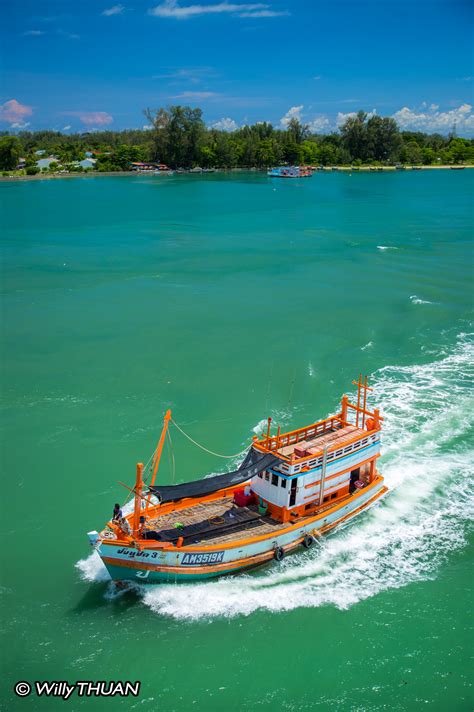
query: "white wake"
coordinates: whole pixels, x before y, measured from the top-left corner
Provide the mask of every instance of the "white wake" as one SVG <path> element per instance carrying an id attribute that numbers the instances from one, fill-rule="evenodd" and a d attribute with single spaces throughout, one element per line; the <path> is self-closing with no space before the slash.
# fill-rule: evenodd
<path id="1" fill-rule="evenodd" d="M 472 521 L 474 495 L 472 483 L 474 454 L 468 444 L 473 402 L 472 389 L 474 345 L 469 335 L 461 335 L 453 352 L 441 359 L 424 365 L 382 368 L 372 376 L 373 400 L 384 408 L 383 457 L 378 465 L 391 491 L 382 502 L 324 539 L 322 546 L 288 557 L 282 564 L 270 566 L 255 573 L 195 584 L 165 584 L 141 588 L 143 602 L 156 613 L 189 620 L 206 617 L 247 615 L 258 609 L 279 611 L 330 604 L 343 609 L 386 589 L 404 586 L 411 582 L 433 578 L 451 551 L 464 547 L 467 528 Z M 77 564 L 86 580 L 103 580 L 105 569 L 95 554 Z"/>

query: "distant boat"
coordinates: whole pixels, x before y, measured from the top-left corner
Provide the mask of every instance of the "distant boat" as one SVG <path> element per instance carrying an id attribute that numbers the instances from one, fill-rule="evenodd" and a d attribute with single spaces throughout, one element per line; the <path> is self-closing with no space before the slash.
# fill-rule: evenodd
<path id="1" fill-rule="evenodd" d="M 450 166 L 451 170 L 464 170 L 465 166 L 459 165 L 455 166 Z"/>
<path id="2" fill-rule="evenodd" d="M 282 166 L 268 170 L 267 175 L 271 177 L 286 178 L 290 178 L 311 177 L 313 173 L 312 167 L 300 166 Z"/>

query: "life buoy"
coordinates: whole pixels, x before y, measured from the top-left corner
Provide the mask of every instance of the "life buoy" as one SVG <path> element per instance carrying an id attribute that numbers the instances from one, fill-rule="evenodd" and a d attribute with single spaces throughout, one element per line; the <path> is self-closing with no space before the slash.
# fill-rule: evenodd
<path id="1" fill-rule="evenodd" d="M 374 429 L 375 425 L 375 421 L 371 418 L 368 418 L 366 422 L 366 427 L 367 431 L 370 431 Z"/>
<path id="2" fill-rule="evenodd" d="M 282 547 L 277 547 L 274 552 L 274 559 L 279 562 L 283 560 L 285 553 Z"/>
<path id="3" fill-rule="evenodd" d="M 313 537 L 307 534 L 306 534 L 302 542 L 304 548 L 308 549 L 312 547 L 315 541 Z"/>

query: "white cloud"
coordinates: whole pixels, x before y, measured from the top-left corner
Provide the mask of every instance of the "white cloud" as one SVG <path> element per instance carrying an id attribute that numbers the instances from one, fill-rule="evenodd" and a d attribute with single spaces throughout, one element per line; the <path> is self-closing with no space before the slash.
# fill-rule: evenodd
<path id="1" fill-rule="evenodd" d="M 404 107 L 392 115 L 402 130 L 411 130 L 429 132 L 449 133 L 455 124 L 458 132 L 470 134 L 474 132 L 474 116 L 471 105 L 466 103 L 454 109 L 447 111 L 439 111 L 438 105 L 432 104 L 428 110 L 416 110 Z"/>
<path id="2" fill-rule="evenodd" d="M 211 124 L 210 123 L 210 127 L 218 130 L 227 131 L 231 132 L 237 130 L 238 126 L 236 122 L 232 118 L 226 117 L 228 118 L 223 118 Z"/>
<path id="3" fill-rule="evenodd" d="M 29 30 L 24 32 L 23 31 L 23 36 L 40 36 L 45 34 L 45 32 L 41 30 Z"/>
<path id="4" fill-rule="evenodd" d="M 63 131 L 67 131 L 71 129 L 71 125 L 67 125 L 63 127 L 62 130 Z"/>
<path id="5" fill-rule="evenodd" d="M 0 120 L 12 124 L 23 124 L 25 117 L 32 115 L 33 111 L 32 107 L 27 105 L 23 105 L 15 99 L 10 99 L 2 105 L 0 105 Z"/>
<path id="6" fill-rule="evenodd" d="M 289 125 L 290 120 L 294 118 L 301 121 L 301 113 L 305 105 L 300 105 L 298 106 L 294 106 L 289 109 L 286 113 L 280 120 L 280 125 L 285 128 Z"/>
<path id="7" fill-rule="evenodd" d="M 237 15 L 241 18 L 269 18 L 276 17 L 289 16 L 291 12 L 284 11 L 260 10 L 256 11 L 246 12 L 241 12 Z"/>
<path id="8" fill-rule="evenodd" d="M 57 34 L 68 39 L 77 40 L 81 39 L 79 34 L 71 33 L 62 29 L 57 29 Z"/>
<path id="9" fill-rule="evenodd" d="M 181 20 L 202 15 L 211 14 L 221 14 L 226 13 L 241 17 L 273 17 L 288 14 L 286 11 L 276 12 L 271 10 L 269 3 L 230 3 L 225 1 L 214 4 L 195 4 L 182 7 L 177 0 L 166 0 L 162 4 L 150 9 L 147 13 L 156 17 L 177 19 Z"/>
<path id="10" fill-rule="evenodd" d="M 331 125 L 329 120 L 326 116 L 322 115 L 317 117 L 309 123 L 309 128 L 312 133 L 328 133 L 331 129 Z"/>
<path id="11" fill-rule="evenodd" d="M 183 99 L 193 101 L 202 101 L 216 97 L 218 94 L 214 92 L 206 91 L 185 91 L 177 95 L 173 96 L 169 98 L 176 99 Z"/>
<path id="12" fill-rule="evenodd" d="M 357 116 L 357 112 L 347 112 L 349 113 L 338 112 L 336 119 L 336 123 L 337 127 L 341 126 L 347 119 Z M 367 118 L 371 118 L 373 116 L 377 114 L 375 107 L 371 112 L 367 112 Z"/>
<path id="13" fill-rule="evenodd" d="M 125 6 L 121 4 L 118 4 L 103 10 L 101 14 L 104 16 L 110 16 L 123 14 L 124 10 L 125 10 Z"/>
<path id="14" fill-rule="evenodd" d="M 24 129 L 30 126 L 30 122 L 16 122 L 11 124 L 11 128 L 18 129 Z"/>
<path id="15" fill-rule="evenodd" d="M 77 117 L 85 126 L 106 126 L 113 123 L 113 117 L 106 112 L 100 111 L 76 111 L 72 112 L 62 112 L 67 116 Z M 100 130 L 95 128 L 90 130 Z"/>
<path id="16" fill-rule="evenodd" d="M 153 74 L 152 79 L 157 80 L 177 80 L 173 83 L 184 82 L 189 82 L 192 84 L 199 84 L 205 79 L 216 76 L 216 73 L 214 69 L 210 67 L 189 67 L 187 68 L 179 68 L 170 70 L 166 73 L 154 75 Z"/>
<path id="17" fill-rule="evenodd" d="M 153 128 L 154 127 L 150 124 L 145 124 L 144 126 L 143 124 L 142 130 L 152 130 Z"/>

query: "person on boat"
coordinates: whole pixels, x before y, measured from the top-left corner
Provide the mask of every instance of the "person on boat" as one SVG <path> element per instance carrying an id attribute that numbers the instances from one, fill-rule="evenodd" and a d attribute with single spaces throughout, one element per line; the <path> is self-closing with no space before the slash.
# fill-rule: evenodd
<path id="1" fill-rule="evenodd" d="M 145 516 L 140 516 L 139 523 L 139 533 L 140 537 L 145 538 L 144 536 L 147 530 L 146 525 L 146 520 Z"/>
<path id="2" fill-rule="evenodd" d="M 118 523 L 120 527 L 125 535 L 130 535 L 131 533 L 131 529 L 129 524 L 126 518 L 123 517 L 118 520 Z"/>
<path id="3" fill-rule="evenodd" d="M 119 503 L 116 503 L 114 507 L 112 519 L 112 521 L 116 522 L 120 521 L 123 517 L 123 514 Z"/>

